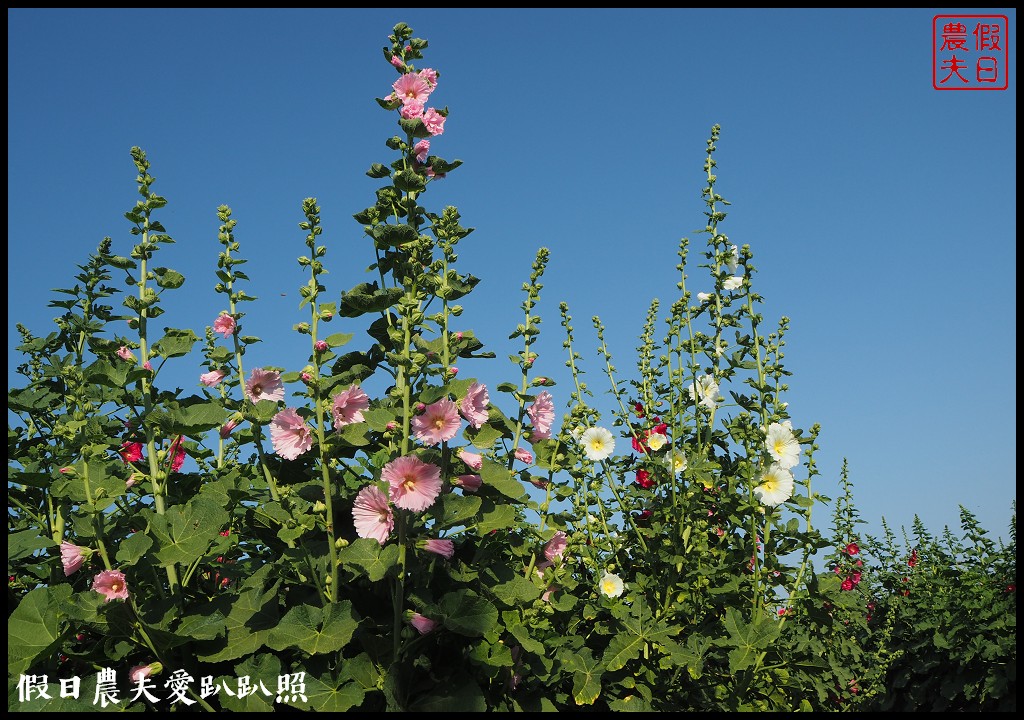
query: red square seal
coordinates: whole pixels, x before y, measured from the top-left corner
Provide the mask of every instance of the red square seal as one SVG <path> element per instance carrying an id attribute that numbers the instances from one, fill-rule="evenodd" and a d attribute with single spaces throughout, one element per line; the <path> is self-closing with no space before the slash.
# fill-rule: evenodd
<path id="1" fill-rule="evenodd" d="M 1004 15 L 936 15 L 933 19 L 933 87 L 937 90 L 1006 90 L 1008 86 L 1009 56 L 1008 52 L 1009 36 L 1008 17 Z"/>

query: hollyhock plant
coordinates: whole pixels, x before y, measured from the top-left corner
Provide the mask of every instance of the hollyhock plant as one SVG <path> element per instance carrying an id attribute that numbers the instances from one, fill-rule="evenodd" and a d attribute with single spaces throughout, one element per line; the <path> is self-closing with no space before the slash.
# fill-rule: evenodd
<path id="1" fill-rule="evenodd" d="M 436 136 L 443 134 L 446 117 L 433 108 L 429 108 L 423 113 L 422 120 L 425 127 L 431 135 Z"/>
<path id="2" fill-rule="evenodd" d="M 430 144 L 429 140 L 423 139 L 416 143 L 414 147 L 414 151 L 417 161 L 421 163 L 425 163 L 427 159 L 430 148 Z"/>
<path id="3" fill-rule="evenodd" d="M 126 464 L 136 462 L 142 459 L 143 455 L 143 447 L 140 442 L 130 441 L 123 442 L 119 451 L 122 461 Z"/>
<path id="4" fill-rule="evenodd" d="M 438 539 L 432 538 L 430 539 L 420 540 L 417 544 L 420 548 L 432 553 L 437 554 L 449 559 L 454 555 L 455 550 L 453 541 L 448 539 Z"/>
<path id="5" fill-rule="evenodd" d="M 65 541 L 61 543 L 60 550 L 61 560 L 65 576 L 69 576 L 81 568 L 91 551 L 87 549 Z"/>
<path id="6" fill-rule="evenodd" d="M 402 456 L 386 464 L 382 469 L 381 478 L 389 483 L 389 497 L 397 507 L 418 512 L 425 510 L 433 504 L 440 492 L 442 485 L 440 468 L 430 463 L 426 463 L 414 456 Z"/>
<path id="7" fill-rule="evenodd" d="M 421 441 L 428 445 L 435 445 L 452 439 L 457 433 L 461 425 L 458 409 L 453 401 L 447 398 L 443 398 L 424 408 L 423 413 L 413 418 L 411 424 L 414 436 Z"/>
<path id="8" fill-rule="evenodd" d="M 376 539 L 383 546 L 393 529 L 394 523 L 393 513 L 388 499 L 382 491 L 375 485 L 369 485 L 360 490 L 354 500 L 352 512 L 355 528 L 359 537 Z"/>
<path id="9" fill-rule="evenodd" d="M 398 99 L 405 105 L 412 103 L 418 103 L 421 107 L 425 104 L 431 92 L 432 88 L 424 79 L 417 74 L 411 73 L 406 73 L 393 83 L 392 87 L 396 98 Z"/>
<path id="10" fill-rule="evenodd" d="M 216 369 L 200 375 L 199 379 L 202 384 L 208 387 L 213 387 L 219 384 L 227 375 L 225 371 L 218 369 Z"/>
<path id="11" fill-rule="evenodd" d="M 568 544 L 567 536 L 564 531 L 556 531 L 554 535 L 548 540 L 544 547 L 544 553 L 545 557 L 549 562 L 553 562 L 557 559 L 561 558 Z"/>
<path id="12" fill-rule="evenodd" d="M 266 400 L 277 402 L 284 401 L 285 397 L 284 387 L 279 372 L 256 367 L 251 373 L 245 384 L 245 396 L 254 404 Z"/>
<path id="13" fill-rule="evenodd" d="M 791 468 L 799 464 L 800 454 L 800 445 L 787 420 L 786 424 L 772 423 L 768 426 L 765 444 L 772 459 L 783 468 Z"/>
<path id="14" fill-rule="evenodd" d="M 107 602 L 114 600 L 123 600 L 129 598 L 129 593 L 125 576 L 122 572 L 115 570 L 103 570 L 96 575 L 93 580 L 92 589 L 100 593 L 105 596 Z"/>
<path id="15" fill-rule="evenodd" d="M 331 408 L 332 412 L 334 429 L 340 432 L 343 427 L 347 425 L 364 421 L 363 412 L 369 409 L 369 397 L 361 388 L 353 383 L 345 390 L 338 394 L 334 395 Z"/>
<path id="16" fill-rule="evenodd" d="M 774 464 L 760 476 L 760 484 L 752 490 L 761 503 L 770 507 L 775 507 L 790 499 L 793 495 L 795 484 L 792 473 L 778 464 Z"/>
<path id="17" fill-rule="evenodd" d="M 489 415 L 487 407 L 490 401 L 489 395 L 486 385 L 474 381 L 467 389 L 465 396 L 459 401 L 458 410 L 462 417 L 474 428 L 480 428 L 487 422 Z"/>
<path id="18" fill-rule="evenodd" d="M 186 453 L 182 443 L 182 436 L 177 436 L 172 442 L 167 453 L 170 459 L 170 468 L 172 472 L 178 472 L 183 465 Z"/>
<path id="19" fill-rule="evenodd" d="M 231 314 L 225 313 L 221 313 L 215 320 L 212 327 L 214 332 L 221 334 L 225 338 L 229 338 L 235 333 L 236 327 L 236 323 L 235 319 Z"/>
<path id="20" fill-rule="evenodd" d="M 526 411 L 533 425 L 532 440 L 551 438 L 551 428 L 555 415 L 553 398 L 549 392 L 543 391 L 537 395 L 534 401 Z"/>
<path id="21" fill-rule="evenodd" d="M 465 474 L 454 477 L 451 481 L 453 485 L 462 488 L 464 492 L 477 492 L 482 484 L 482 479 L 480 475 L 472 474 Z"/>
<path id="22" fill-rule="evenodd" d="M 610 431 L 602 427 L 592 427 L 585 430 L 580 437 L 580 442 L 587 458 L 594 461 L 599 461 L 607 459 L 613 453 L 615 445 L 615 440 Z"/>
<path id="23" fill-rule="evenodd" d="M 639 469 L 636 474 L 636 483 L 641 487 L 645 489 L 649 489 L 655 486 L 656 482 L 652 477 L 650 472 L 644 469 Z"/>
<path id="24" fill-rule="evenodd" d="M 272 444 L 276 453 L 287 460 L 294 460 L 312 448 L 313 438 L 311 430 L 295 408 L 286 408 L 276 414 L 272 420 L 270 426 Z"/>
<path id="25" fill-rule="evenodd" d="M 700 405 L 709 409 L 714 409 L 719 401 L 723 399 L 719 391 L 719 387 L 712 376 L 702 375 L 687 390 L 691 400 L 696 401 Z"/>
<path id="26" fill-rule="evenodd" d="M 723 288 L 728 291 L 734 291 L 739 289 L 742 285 L 744 280 L 743 276 L 734 276 L 727 277 L 723 284 Z"/>
<path id="27" fill-rule="evenodd" d="M 527 464 L 532 464 L 534 460 L 533 454 L 524 448 L 515 448 L 514 457 L 518 460 Z"/>
<path id="28" fill-rule="evenodd" d="M 425 635 L 430 633 L 438 626 L 438 622 L 430 619 L 419 613 L 415 612 L 409 616 L 409 622 L 417 631 L 421 635 Z"/>
<path id="29" fill-rule="evenodd" d="M 482 455 L 475 453 L 464 448 L 460 448 L 458 454 L 460 458 L 470 469 L 479 470 L 482 468 L 483 460 Z"/>
<path id="30" fill-rule="evenodd" d="M 624 584 L 621 578 L 616 574 L 605 571 L 599 583 L 599 589 L 601 593 L 607 597 L 612 598 L 621 596 L 624 591 Z"/>

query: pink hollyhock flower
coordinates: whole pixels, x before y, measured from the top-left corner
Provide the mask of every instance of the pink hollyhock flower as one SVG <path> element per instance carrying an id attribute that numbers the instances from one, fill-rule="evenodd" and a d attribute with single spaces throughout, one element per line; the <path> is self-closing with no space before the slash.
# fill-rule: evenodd
<path id="1" fill-rule="evenodd" d="M 455 436 L 461 425 L 457 408 L 454 402 L 447 398 L 443 398 L 426 407 L 423 413 L 412 419 L 412 428 L 415 437 L 428 445 L 433 445 L 450 440 Z"/>
<path id="2" fill-rule="evenodd" d="M 155 662 L 150 664 L 133 666 L 129 672 L 129 677 L 131 681 L 137 685 L 150 676 L 162 670 L 162 663 Z"/>
<path id="3" fill-rule="evenodd" d="M 200 375 L 199 379 L 202 384 L 208 387 L 212 387 L 217 385 L 226 377 L 227 373 L 219 369 L 214 370 Z"/>
<path id="4" fill-rule="evenodd" d="M 323 340 L 317 340 L 314 344 L 314 348 L 316 352 L 321 353 L 326 351 L 329 347 L 327 342 Z"/>
<path id="5" fill-rule="evenodd" d="M 287 460 L 293 460 L 309 450 L 312 446 L 312 433 L 305 421 L 294 408 L 285 408 L 274 416 L 271 422 L 271 436 L 272 444 L 276 453 Z"/>
<path id="6" fill-rule="evenodd" d="M 853 556 L 859 554 L 859 547 L 857 543 L 853 542 L 848 543 L 845 549 L 846 554 Z"/>
<path id="7" fill-rule="evenodd" d="M 233 316 L 223 311 L 216 319 L 213 324 L 213 331 L 219 333 L 225 338 L 230 337 L 236 331 L 236 322 Z"/>
<path id="8" fill-rule="evenodd" d="M 544 550 L 544 554 L 547 560 L 551 562 L 559 558 L 561 558 L 567 546 L 567 535 L 562 531 L 557 531 L 549 540 L 545 545 Z"/>
<path id="9" fill-rule="evenodd" d="M 523 462 L 528 464 L 532 464 L 534 460 L 534 456 L 530 452 L 523 448 L 517 448 L 514 454 L 515 458 Z"/>
<path id="10" fill-rule="evenodd" d="M 66 577 L 80 569 L 84 563 L 87 556 L 85 548 L 66 542 L 62 542 L 60 546 L 61 560 Z"/>
<path id="11" fill-rule="evenodd" d="M 134 486 L 137 482 L 137 478 L 136 473 L 132 473 L 126 481 L 126 490 Z"/>
<path id="12" fill-rule="evenodd" d="M 403 456 L 389 462 L 382 469 L 381 478 L 389 483 L 389 495 L 392 502 L 400 508 L 416 511 L 426 510 L 435 500 L 440 492 L 442 485 L 439 468 L 433 464 L 425 463 L 414 456 Z"/>
<path id="13" fill-rule="evenodd" d="M 244 387 L 246 397 L 255 404 L 262 400 L 281 401 L 285 399 L 284 387 L 279 372 L 255 367 Z"/>
<path id="14" fill-rule="evenodd" d="M 851 582 L 852 580 L 853 585 L 858 585 L 861 580 L 862 576 L 861 572 L 855 572 L 850 576 Z"/>
<path id="15" fill-rule="evenodd" d="M 423 105 L 428 99 L 431 89 L 427 82 L 417 74 L 407 73 L 398 79 L 392 86 L 396 96 L 405 105 L 414 102 Z"/>
<path id="16" fill-rule="evenodd" d="M 106 602 L 117 599 L 123 600 L 129 598 L 129 592 L 124 574 L 119 571 L 113 570 L 105 570 L 100 572 L 94 577 L 92 589 L 100 593 L 106 597 Z"/>
<path id="17" fill-rule="evenodd" d="M 143 368 L 148 371 L 152 372 L 153 370 L 151 363 L 147 359 L 147 361 L 143 363 Z"/>
<path id="18" fill-rule="evenodd" d="M 482 463 L 483 459 L 481 454 L 471 452 L 462 447 L 458 453 L 461 460 L 470 468 L 476 470 L 480 470 L 482 467 Z"/>
<path id="19" fill-rule="evenodd" d="M 546 439 L 551 437 L 551 426 L 554 419 L 554 407 L 552 395 L 546 391 L 542 391 L 537 396 L 533 403 L 527 410 L 527 412 L 533 424 L 533 437 L 539 439 Z"/>
<path id="20" fill-rule="evenodd" d="M 446 539 L 427 539 L 422 541 L 419 546 L 426 551 L 434 553 L 449 559 L 453 556 L 455 550 L 453 541 Z"/>
<path id="21" fill-rule="evenodd" d="M 126 346 L 120 346 L 116 353 L 122 360 L 128 361 L 135 360 L 135 357 L 132 351 Z"/>
<path id="22" fill-rule="evenodd" d="M 233 430 L 239 424 L 239 420 L 233 419 L 229 419 L 225 424 L 219 431 L 220 437 L 223 439 L 227 439 L 230 435 Z"/>
<path id="23" fill-rule="evenodd" d="M 418 72 L 418 76 L 425 81 L 432 91 L 437 84 L 438 75 L 435 69 L 429 68 L 424 68 Z"/>
<path id="24" fill-rule="evenodd" d="M 413 119 L 420 118 L 423 113 L 424 107 L 423 103 L 412 101 L 403 105 L 400 110 L 401 117 L 407 119 Z"/>
<path id="25" fill-rule="evenodd" d="M 459 412 L 473 428 L 481 428 L 488 420 L 488 413 L 489 395 L 486 385 L 474 382 L 467 389 L 466 394 L 459 402 Z"/>
<path id="26" fill-rule="evenodd" d="M 436 136 L 443 134 L 446 117 L 437 112 L 434 108 L 429 108 L 423 113 L 422 120 L 426 128 L 431 135 Z"/>
<path id="27" fill-rule="evenodd" d="M 360 490 L 355 499 L 353 505 L 352 513 L 357 534 L 361 537 L 375 539 L 382 545 L 387 541 L 394 524 L 393 514 L 388 500 L 384 493 L 374 485 L 369 485 Z"/>
<path id="28" fill-rule="evenodd" d="M 415 144 L 414 149 L 415 156 L 418 161 L 422 163 L 426 162 L 430 146 L 429 140 L 423 139 Z"/>
<path id="29" fill-rule="evenodd" d="M 359 386 L 352 384 L 344 391 L 334 396 L 332 407 L 332 413 L 334 421 L 334 429 L 340 432 L 341 428 L 347 425 L 364 421 L 363 411 L 369 409 L 369 397 Z"/>
<path id="30" fill-rule="evenodd" d="M 463 489 L 466 492 L 476 492 L 480 487 L 482 483 L 482 479 L 480 475 L 470 474 L 465 474 L 458 476 L 452 480 L 452 484 Z"/>
<path id="31" fill-rule="evenodd" d="M 397 55 L 392 55 L 390 59 L 390 63 L 396 68 L 400 70 L 404 68 L 404 63 L 401 58 Z"/>
<path id="32" fill-rule="evenodd" d="M 127 464 L 138 461 L 142 459 L 142 444 L 138 442 L 128 441 L 123 442 L 119 453 L 124 463 Z"/>
<path id="33" fill-rule="evenodd" d="M 169 450 L 171 472 L 178 472 L 183 465 L 186 454 L 185 450 L 182 444 L 182 436 L 177 436 L 171 444 Z"/>
<path id="34" fill-rule="evenodd" d="M 422 635 L 425 635 L 431 632 L 437 627 L 438 623 L 418 613 L 413 613 L 409 619 L 410 624 Z"/>

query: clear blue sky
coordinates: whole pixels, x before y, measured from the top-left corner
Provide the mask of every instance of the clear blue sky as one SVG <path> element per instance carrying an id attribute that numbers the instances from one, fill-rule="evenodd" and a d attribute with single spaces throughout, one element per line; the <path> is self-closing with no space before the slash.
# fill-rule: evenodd
<path id="1" fill-rule="evenodd" d="M 797 428 L 821 423 L 818 491 L 835 497 L 842 458 L 848 458 L 858 511 L 877 535 L 882 517 L 896 530 L 918 515 L 932 532 L 959 527 L 959 504 L 974 512 L 991 535 L 1006 537 L 1016 490 L 1016 13 L 1006 8 L 960 12 L 1009 16 L 1009 90 L 948 93 L 932 89 L 932 10 L 430 9 L 226 10 L 8 10 L 8 376 L 19 386 L 16 321 L 43 335 L 56 312 L 45 306 L 107 234 L 126 255 L 132 240 L 123 214 L 136 201 L 131 146 L 147 151 L 158 191 L 170 201 L 159 217 L 178 244 L 161 249 L 160 262 L 186 274 L 185 288 L 169 296 L 165 325 L 203 330 L 223 307 L 214 290 L 218 204 L 232 206 L 251 284 L 245 331 L 265 339 L 247 354 L 247 364 L 301 368 L 309 346 L 290 329 L 299 320 L 297 289 L 308 277 L 294 259 L 304 253 L 301 200 L 316 196 L 322 209 L 331 295 L 363 281 L 373 252 L 352 214 L 371 204 L 378 182 L 363 175 L 370 164 L 393 159 L 383 141 L 395 133 L 394 116 L 376 106 L 397 75 L 381 57 L 393 24 L 404 21 L 431 44 L 422 63 L 442 73 L 432 101 L 452 111 L 431 152 L 466 163 L 423 196 L 429 210 L 455 204 L 474 233 L 460 244 L 460 270 L 482 277 L 462 319 L 500 359 L 468 371 L 494 382 L 510 378 L 508 335 L 521 320 L 522 291 L 538 246 L 552 250 L 542 300 L 538 366 L 557 380 L 556 402 L 569 399 L 557 304 L 569 303 L 590 386 L 605 403 L 591 315 L 601 316 L 618 368 L 631 369 L 649 301 L 675 299 L 675 249 L 684 235 L 702 250 L 702 161 L 710 127 L 721 124 L 717 190 L 733 204 L 722 229 L 733 242 L 751 245 L 766 322 L 792 318 L 785 359 L 791 372 L 790 410 Z M 197 391 L 198 360 L 177 370 L 187 391 Z M 696 266 L 690 269 L 693 291 L 707 289 Z"/>

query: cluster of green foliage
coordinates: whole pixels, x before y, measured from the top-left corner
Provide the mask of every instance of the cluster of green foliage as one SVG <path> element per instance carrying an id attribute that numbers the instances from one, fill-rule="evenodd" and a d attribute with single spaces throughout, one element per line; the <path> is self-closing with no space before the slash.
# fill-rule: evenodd
<path id="1" fill-rule="evenodd" d="M 522 351 L 510 357 L 512 381 L 493 383 L 485 422 L 460 425 L 460 435 L 429 445 L 415 431 L 418 414 L 439 401 L 459 404 L 480 378 L 457 377 L 457 360 L 494 358 L 474 332 L 452 327 L 479 278 L 456 270 L 458 244 L 471 234 L 454 206 L 433 213 L 420 203 L 432 182 L 461 165 L 421 151 L 432 130 L 421 118 L 400 116 L 386 147 L 394 154 L 366 172 L 381 183 L 372 204 L 353 215 L 376 252 L 375 279 L 328 299 L 323 281 L 329 249 L 315 198 L 301 202 L 305 282 L 294 332 L 310 346 L 307 366 L 272 369 L 291 393 L 282 401 L 246 393 L 246 349 L 259 340 L 245 324 L 245 261 L 230 207 L 218 207 L 216 290 L 225 296 L 230 332 L 157 327 L 154 321 L 186 278 L 156 260 L 173 240 L 155 216 L 167 201 L 156 193 L 146 153 L 131 149 L 140 199 L 126 215 L 135 244 L 122 257 L 106 237 L 53 306 L 63 311 L 55 330 L 39 337 L 22 327 L 25 387 L 9 389 L 9 710 L 35 710 L 640 711 L 1015 709 L 1015 547 L 995 546 L 966 514 L 967 546 L 947 533 L 940 543 L 915 526 L 915 567 L 892 538 L 858 540 L 850 483 L 835 504 L 830 537 L 812 525 L 812 510 L 832 501 L 812 489 L 819 428 L 792 428 L 782 351 L 788 318 L 766 332 L 753 286 L 753 251 L 731 245 L 721 230 L 727 203 L 716 191 L 716 125 L 705 158 L 706 245 L 699 256 L 716 292 L 695 302 L 686 286 L 690 240 L 678 244 L 679 294 L 663 319 L 655 299 L 641 337 L 636 374 L 620 382 L 599 318 L 593 319 L 615 409 L 606 415 L 593 403 L 568 306 L 560 309 L 573 384 L 559 425 L 540 433 L 533 412 L 554 382 L 535 367 L 541 281 L 550 253 L 541 248 L 523 290 Z M 407 456 L 440 469 L 443 489 L 424 512 L 393 506 L 393 528 L 385 541 L 360 535 L 351 513 L 358 492 L 373 486 L 387 493 L 386 466 Z M 764 435 L 773 423 L 790 429 L 801 448 L 793 492 L 780 503 L 763 503 L 756 491 L 774 461 Z M 428 43 L 399 23 L 383 51 L 386 62 L 404 76 L 414 73 Z M 277 417 L 290 408 L 303 422 L 309 447 L 290 460 L 268 447 Z M 224 378 L 189 392 L 160 382 L 166 364 L 193 362 Z M 376 389 L 359 419 L 343 424 L 331 417 L 336 397 L 353 386 Z M 613 429 L 618 453 L 596 454 L 580 443 L 584 429 Z M 129 596 L 111 600 L 93 587 L 100 570 L 123 573 Z M 154 703 L 127 676 L 131 667 L 146 667 Z M 61 544 L 88 556 L 71 572 L 61 562 Z M 428 548 L 438 538 L 452 543 L 450 558 Z M 396 115 L 403 103 L 389 95 L 377 104 Z M 128 295 L 108 284 L 117 275 L 137 291 Z M 728 400 L 703 393 L 706 381 L 728 393 Z M 82 678 L 76 698 L 61 681 Z M 115 669 L 113 685 L 97 671 Z M 478 489 L 459 480 L 476 474 Z"/>

